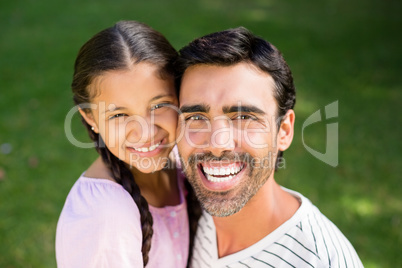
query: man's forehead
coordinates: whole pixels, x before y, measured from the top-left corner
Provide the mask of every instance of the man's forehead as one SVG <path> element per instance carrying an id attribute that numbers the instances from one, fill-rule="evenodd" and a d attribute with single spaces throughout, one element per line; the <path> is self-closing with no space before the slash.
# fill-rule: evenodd
<path id="1" fill-rule="evenodd" d="M 204 101 L 208 103 L 230 105 L 234 105 L 239 101 L 253 103 L 262 99 L 271 99 L 275 88 L 275 83 L 273 79 L 269 74 L 262 71 L 250 63 L 240 63 L 232 66 L 221 66 L 199 65 L 193 66 L 187 69 L 183 77 L 179 98 L 181 103 L 194 104 Z"/>
<path id="2" fill-rule="evenodd" d="M 199 112 L 208 113 L 214 113 L 214 112 L 226 114 L 231 113 L 242 112 L 264 114 L 269 114 L 276 110 L 277 103 L 274 97 L 268 91 L 262 96 L 258 96 L 254 95 L 245 89 L 245 93 L 240 96 L 223 90 L 220 93 L 219 90 L 214 90 L 214 94 L 192 94 L 195 92 L 187 92 L 187 94 L 180 95 L 179 108 L 184 113 Z"/>

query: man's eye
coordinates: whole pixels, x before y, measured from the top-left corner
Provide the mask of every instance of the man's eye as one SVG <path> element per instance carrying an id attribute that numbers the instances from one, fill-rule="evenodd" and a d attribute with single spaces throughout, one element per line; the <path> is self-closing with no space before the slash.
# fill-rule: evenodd
<path id="1" fill-rule="evenodd" d="M 110 116 L 109 119 L 113 119 L 127 116 L 129 115 L 125 114 L 115 114 L 117 115 Z"/>
<path id="2" fill-rule="evenodd" d="M 242 114 L 240 114 L 236 116 L 235 119 L 236 120 L 254 120 L 256 119 L 255 116 Z"/>
<path id="3" fill-rule="evenodd" d="M 193 115 L 191 116 L 190 116 L 185 119 L 186 121 L 191 120 L 197 121 L 200 120 L 204 120 L 205 118 L 204 116 L 198 115 Z"/>

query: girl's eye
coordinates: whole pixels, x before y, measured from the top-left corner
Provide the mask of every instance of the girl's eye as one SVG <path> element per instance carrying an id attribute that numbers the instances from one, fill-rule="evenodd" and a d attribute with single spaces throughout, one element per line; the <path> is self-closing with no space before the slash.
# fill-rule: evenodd
<path id="1" fill-rule="evenodd" d="M 118 114 L 114 115 L 110 117 L 109 118 L 109 119 L 113 119 L 127 116 L 127 114 Z"/>
<path id="2" fill-rule="evenodd" d="M 158 104 L 152 107 L 151 108 L 152 111 L 155 110 L 165 107 L 170 104 L 168 103 L 162 103 Z"/>

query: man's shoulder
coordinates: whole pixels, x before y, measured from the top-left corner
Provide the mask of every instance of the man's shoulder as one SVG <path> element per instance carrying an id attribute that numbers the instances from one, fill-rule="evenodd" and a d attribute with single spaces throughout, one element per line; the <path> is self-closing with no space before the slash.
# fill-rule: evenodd
<path id="1" fill-rule="evenodd" d="M 267 246 L 263 251 L 270 251 L 270 254 L 276 254 L 289 262 L 294 260 L 294 264 L 305 265 L 315 267 L 330 267 L 334 266 L 345 267 L 363 267 L 363 266 L 354 248 L 338 227 L 323 214 L 320 211 L 311 201 L 299 193 L 285 189 L 301 201 L 301 205 L 299 209 L 293 217 L 293 223 L 277 240 Z"/>
<path id="2" fill-rule="evenodd" d="M 337 266 L 342 267 L 363 267 L 363 266 L 354 248 L 349 241 L 335 224 L 324 215 L 320 211 L 317 207 L 310 203 L 310 207 L 301 221 L 293 230 L 295 235 L 306 243 L 302 245 L 310 245 L 309 250 L 320 258 L 325 267 Z"/>

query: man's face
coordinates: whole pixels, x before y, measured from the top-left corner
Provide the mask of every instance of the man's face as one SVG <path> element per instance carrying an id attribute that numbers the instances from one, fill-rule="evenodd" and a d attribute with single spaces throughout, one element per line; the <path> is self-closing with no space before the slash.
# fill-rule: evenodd
<path id="1" fill-rule="evenodd" d="M 180 108 L 183 113 L 180 117 L 178 128 L 178 146 L 182 159 L 184 170 L 195 191 L 198 198 L 207 212 L 214 216 L 228 216 L 237 212 L 250 200 L 273 173 L 275 165 L 277 150 L 277 137 L 276 118 L 277 104 L 273 96 L 275 86 L 274 81 L 270 75 L 261 71 L 251 64 L 247 63 L 240 63 L 229 67 L 201 65 L 191 67 L 185 71 L 182 81 L 180 96 Z"/>

